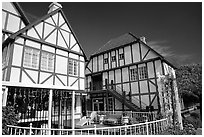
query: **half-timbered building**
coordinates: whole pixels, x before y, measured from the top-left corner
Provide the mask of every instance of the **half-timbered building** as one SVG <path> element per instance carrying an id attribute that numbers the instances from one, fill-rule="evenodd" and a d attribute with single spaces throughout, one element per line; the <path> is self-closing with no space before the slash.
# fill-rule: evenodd
<path id="1" fill-rule="evenodd" d="M 90 58 L 86 66 L 86 89 L 89 93 L 88 99 L 88 109 L 91 110 L 115 111 L 120 110 L 145 111 L 156 110 L 160 110 L 161 102 L 159 97 L 159 93 L 161 89 L 159 83 L 158 76 L 161 75 L 173 74 L 175 78 L 175 67 L 170 63 L 162 56 L 146 44 L 144 36 L 139 38 L 135 36 L 131 33 L 128 33 L 123 35 L 109 41 L 96 52 L 90 56 Z"/>
<path id="2" fill-rule="evenodd" d="M 74 120 L 80 119 L 85 106 L 83 105 L 85 84 L 85 62 L 86 58 L 81 46 L 66 17 L 62 10 L 62 6 L 58 3 L 52 3 L 49 7 L 48 13 L 43 17 L 32 23 L 29 22 L 18 3 L 3 2 L 2 5 L 2 86 L 3 106 L 10 105 L 14 106 L 20 117 L 19 124 L 24 125 L 28 125 L 32 123 L 34 127 L 64 128 L 74 126 Z"/>

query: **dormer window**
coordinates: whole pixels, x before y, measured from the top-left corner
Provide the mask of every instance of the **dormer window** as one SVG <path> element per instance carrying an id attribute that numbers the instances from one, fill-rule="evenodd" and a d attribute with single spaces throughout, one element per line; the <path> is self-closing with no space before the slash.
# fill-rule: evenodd
<path id="1" fill-rule="evenodd" d="M 108 62 L 108 58 L 105 58 L 104 60 L 104 64 L 107 64 Z"/>
<path id="2" fill-rule="evenodd" d="M 122 54 L 119 54 L 119 60 L 125 59 L 124 58 L 124 53 L 120 53 Z"/>
<path id="3" fill-rule="evenodd" d="M 115 62 L 116 60 L 116 56 L 112 56 L 111 59 L 112 62 Z"/>

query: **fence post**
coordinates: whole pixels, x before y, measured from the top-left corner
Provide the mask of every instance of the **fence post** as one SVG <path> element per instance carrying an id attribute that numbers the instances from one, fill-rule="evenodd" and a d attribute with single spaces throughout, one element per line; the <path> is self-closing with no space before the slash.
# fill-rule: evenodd
<path id="1" fill-rule="evenodd" d="M 147 118 L 145 122 L 146 126 L 147 135 L 149 135 L 148 122 Z"/>
<path id="2" fill-rule="evenodd" d="M 48 130 L 48 135 L 51 135 L 51 130 L 52 125 L 51 127 L 52 121 L 52 103 L 53 99 L 52 101 L 53 94 L 53 90 L 51 88 L 49 91 L 49 101 L 48 114 L 48 129 L 51 129 L 50 130 Z"/>
<path id="3" fill-rule="evenodd" d="M 30 131 L 29 135 L 32 135 L 32 123 L 30 123 L 29 131 Z"/>
<path id="4" fill-rule="evenodd" d="M 8 87 L 3 87 L 2 85 L 2 92 L 3 90 L 2 99 L 2 106 L 6 106 L 7 100 L 8 91 Z"/>
<path id="5" fill-rule="evenodd" d="M 94 134 L 96 135 L 97 134 L 96 125 L 95 123 L 94 125 Z"/>

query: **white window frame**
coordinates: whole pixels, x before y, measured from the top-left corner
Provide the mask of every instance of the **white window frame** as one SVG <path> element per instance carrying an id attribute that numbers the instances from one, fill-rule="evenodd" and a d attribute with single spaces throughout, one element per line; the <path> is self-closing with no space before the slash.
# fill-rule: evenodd
<path id="1" fill-rule="evenodd" d="M 119 56 L 119 60 L 123 60 L 124 58 L 124 53 L 120 53 Z"/>
<path id="2" fill-rule="evenodd" d="M 139 78 L 140 80 L 147 79 L 148 78 L 147 73 L 147 67 L 145 66 L 140 66 L 142 67 L 138 67 Z"/>
<path id="3" fill-rule="evenodd" d="M 137 81 L 138 77 L 138 75 L 137 68 L 133 68 L 131 69 L 130 70 L 130 81 Z"/>
<path id="4" fill-rule="evenodd" d="M 48 71 L 54 71 L 54 54 L 44 51 L 42 51 L 41 54 L 41 70 Z"/>
<path id="5" fill-rule="evenodd" d="M 70 75 L 77 76 L 78 74 L 78 61 L 77 61 L 73 59 L 69 59 L 69 61 L 68 66 L 69 64 L 68 69 L 68 74 Z"/>
<path id="6" fill-rule="evenodd" d="M 7 67 L 7 61 L 9 60 L 7 58 L 8 54 L 7 56 L 8 48 L 9 47 L 5 47 L 2 52 L 2 67 L 3 69 L 6 65 Z"/>
<path id="7" fill-rule="evenodd" d="M 115 62 L 116 60 L 116 56 L 112 56 L 111 59 L 112 62 Z"/>
<path id="8" fill-rule="evenodd" d="M 104 58 L 104 64 L 108 64 L 108 58 Z"/>
<path id="9" fill-rule="evenodd" d="M 26 67 L 36 69 L 38 69 L 39 65 L 39 59 L 40 51 L 36 49 L 28 47 L 25 47 L 24 54 L 23 66 Z"/>

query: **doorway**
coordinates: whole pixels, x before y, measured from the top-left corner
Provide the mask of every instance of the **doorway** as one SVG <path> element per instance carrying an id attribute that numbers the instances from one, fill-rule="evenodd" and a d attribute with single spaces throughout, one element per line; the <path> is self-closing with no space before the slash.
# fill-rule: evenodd
<path id="1" fill-rule="evenodd" d="M 92 102 L 93 106 L 91 107 L 93 107 L 93 111 L 104 111 L 104 103 L 103 98 L 94 98 Z"/>
<path id="2" fill-rule="evenodd" d="M 102 78 L 102 74 L 99 74 L 92 76 L 93 88 L 93 90 L 101 90 L 103 85 Z"/>

